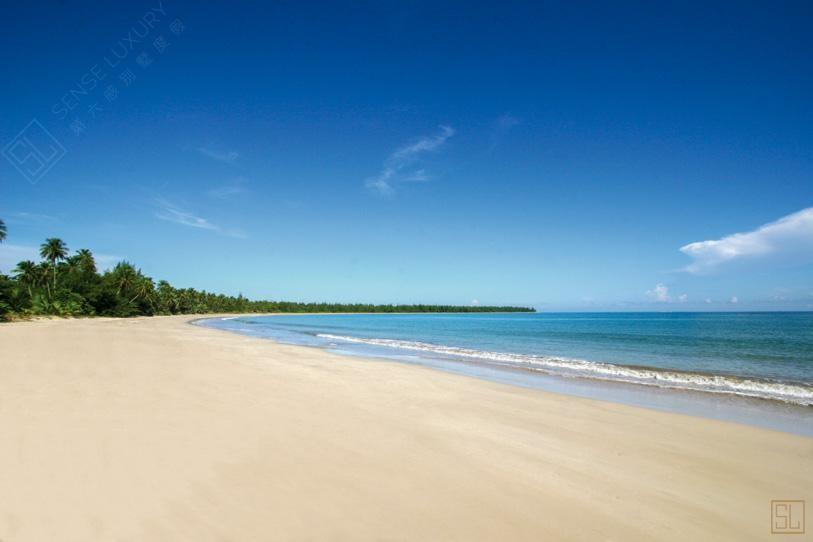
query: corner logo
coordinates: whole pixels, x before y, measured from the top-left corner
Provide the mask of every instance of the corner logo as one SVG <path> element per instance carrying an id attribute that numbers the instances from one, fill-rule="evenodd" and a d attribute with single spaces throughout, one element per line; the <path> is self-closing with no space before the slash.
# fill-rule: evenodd
<path id="1" fill-rule="evenodd" d="M 805 534 L 805 500 L 771 500 L 771 534 Z"/>
<path id="2" fill-rule="evenodd" d="M 8 144 L 4 147 L 2 154 L 32 185 L 38 181 L 66 154 L 66 150 L 62 144 L 35 118 Z"/>

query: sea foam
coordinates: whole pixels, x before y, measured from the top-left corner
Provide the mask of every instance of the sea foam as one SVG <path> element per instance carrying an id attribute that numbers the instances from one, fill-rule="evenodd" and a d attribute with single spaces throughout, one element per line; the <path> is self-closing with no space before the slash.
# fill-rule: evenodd
<path id="1" fill-rule="evenodd" d="M 813 387 L 802 384 L 776 381 L 697 373 L 653 369 L 558 357 L 484 351 L 405 340 L 365 338 L 328 334 L 317 334 L 323 339 L 424 352 L 543 372 L 560 376 L 589 378 L 668 388 L 730 394 L 774 400 L 806 406 L 813 406 Z"/>

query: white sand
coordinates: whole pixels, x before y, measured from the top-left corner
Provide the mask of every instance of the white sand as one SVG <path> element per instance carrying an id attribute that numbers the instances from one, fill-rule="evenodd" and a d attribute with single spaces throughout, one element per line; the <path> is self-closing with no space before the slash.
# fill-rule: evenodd
<path id="1" fill-rule="evenodd" d="M 402 364 L 349 358 L 188 325 L 189 316 L 122 320 L 54 320 L 0 325 L 0 538 L 1 542 L 119 540 L 265 541 L 270 540 L 738 540 L 770 540 L 770 499 L 807 499 L 813 509 L 813 439 L 744 426 L 511 387 Z"/>

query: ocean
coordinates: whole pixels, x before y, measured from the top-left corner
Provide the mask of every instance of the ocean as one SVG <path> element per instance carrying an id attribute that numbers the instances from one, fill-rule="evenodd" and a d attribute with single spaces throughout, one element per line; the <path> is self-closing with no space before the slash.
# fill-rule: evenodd
<path id="1" fill-rule="evenodd" d="M 328 314 L 255 316 L 205 320 L 201 324 L 283 342 L 323 348 L 342 353 L 414 363 L 520 385 L 693 413 L 687 405 L 702 404 L 719 412 L 721 404 L 746 412 L 739 415 L 724 414 L 717 417 L 749 422 L 754 413 L 754 401 L 797 407 L 790 417 L 810 425 L 813 402 L 813 312 L 773 313 L 594 313 Z M 752 402 L 730 402 L 738 397 Z M 683 394 L 663 395 L 669 390 Z"/>

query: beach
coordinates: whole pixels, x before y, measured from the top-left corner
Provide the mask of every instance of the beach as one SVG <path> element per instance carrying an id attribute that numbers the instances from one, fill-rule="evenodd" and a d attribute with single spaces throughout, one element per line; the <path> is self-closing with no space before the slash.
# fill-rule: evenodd
<path id="1" fill-rule="evenodd" d="M 415 366 L 353 357 L 190 325 L 192 316 L 121 319 L 48 320 L 0 324 L 0 538 L 1 542 L 120 540 L 771 540 L 771 500 L 813 499 L 813 439 L 742 425 L 515 387 Z"/>

